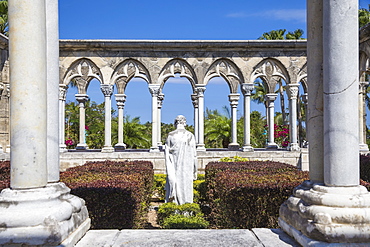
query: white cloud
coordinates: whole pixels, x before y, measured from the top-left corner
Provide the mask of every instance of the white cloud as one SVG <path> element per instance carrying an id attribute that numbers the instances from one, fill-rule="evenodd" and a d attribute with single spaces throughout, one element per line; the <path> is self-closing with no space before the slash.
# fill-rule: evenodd
<path id="1" fill-rule="evenodd" d="M 227 14 L 226 17 L 231 18 L 237 18 L 256 17 L 262 17 L 268 19 L 287 21 L 291 21 L 306 22 L 306 10 L 304 9 L 275 9 L 273 10 L 269 10 L 248 14 L 244 12 L 236 12 Z"/>

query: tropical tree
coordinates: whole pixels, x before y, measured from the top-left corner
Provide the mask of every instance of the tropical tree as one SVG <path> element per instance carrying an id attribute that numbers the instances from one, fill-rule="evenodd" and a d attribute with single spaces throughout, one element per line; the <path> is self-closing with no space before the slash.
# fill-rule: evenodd
<path id="1" fill-rule="evenodd" d="M 302 38 L 302 37 L 304 33 L 305 32 L 301 29 L 296 29 L 296 30 L 292 32 L 288 32 L 285 36 L 285 39 L 290 40 L 300 40 L 305 38 Z"/>
<path id="2" fill-rule="evenodd" d="M 360 28 L 364 26 L 369 23 L 370 23 L 370 4 L 369 6 L 369 10 L 364 8 L 359 9 L 359 17 L 358 15 L 359 22 L 359 26 Z"/>
<path id="3" fill-rule="evenodd" d="M 223 108 L 225 114 L 221 114 L 218 110 L 212 110 L 206 109 L 205 120 L 204 124 L 205 128 L 205 146 L 212 148 L 227 148 L 230 142 L 231 132 L 231 122 L 230 113 L 226 105 Z"/>
<path id="4" fill-rule="evenodd" d="M 285 36 L 286 29 L 281 29 L 277 30 L 273 30 L 268 32 L 263 33 L 261 37 L 257 38 L 260 40 L 284 40 L 285 38 L 284 34 Z"/>
<path id="5" fill-rule="evenodd" d="M 135 117 L 131 119 L 130 115 L 126 115 L 124 118 L 124 131 L 123 129 L 124 135 L 124 142 L 127 146 L 127 148 L 138 149 L 142 149 L 140 148 L 146 149 L 150 148 L 151 142 L 151 137 L 152 136 L 147 133 L 151 133 L 151 124 L 147 125 L 140 124 L 140 117 Z"/>
<path id="6" fill-rule="evenodd" d="M 0 1 L 0 33 L 4 34 L 4 35 L 8 36 L 8 2 L 7 0 L 4 0 Z"/>

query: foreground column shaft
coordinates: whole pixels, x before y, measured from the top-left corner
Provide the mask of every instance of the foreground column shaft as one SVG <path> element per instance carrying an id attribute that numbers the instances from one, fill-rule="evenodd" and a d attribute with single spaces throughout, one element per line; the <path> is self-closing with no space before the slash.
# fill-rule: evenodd
<path id="1" fill-rule="evenodd" d="M 324 156 L 323 131 L 323 78 L 322 74 L 323 52 L 323 39 L 322 28 L 323 16 L 322 9 L 323 0 L 311 0 L 307 2 L 307 27 L 308 31 L 307 50 L 307 78 L 309 86 L 308 89 L 309 100 L 307 110 L 307 137 L 309 144 L 309 159 L 310 181 L 323 182 L 324 178 Z"/>
<path id="2" fill-rule="evenodd" d="M 325 166 L 324 171 L 324 181 L 326 185 L 333 186 L 350 186 L 359 184 L 359 178 L 358 117 L 358 48 L 358 25 L 357 21 L 358 9 L 358 0 L 324 1 L 323 9 L 324 13 L 323 36 L 325 41 L 323 49 L 324 53 L 324 162 Z M 345 148 L 342 147 L 345 141 Z"/>
<path id="3" fill-rule="evenodd" d="M 11 139 L 11 188 L 16 189 L 20 189 L 42 187 L 46 185 L 47 181 L 46 140 L 46 116 L 47 112 L 46 107 L 46 49 L 45 0 L 37 0 L 33 1 L 21 0 L 9 0 L 9 24 L 10 22 L 9 37 L 10 69 L 11 93 L 10 105 Z M 32 15 L 32 21 L 29 20 Z"/>
<path id="4" fill-rule="evenodd" d="M 47 155 L 48 177 L 48 182 L 59 182 L 59 168 L 60 164 L 59 157 L 59 134 L 58 136 L 59 128 L 59 111 L 57 111 L 59 104 L 59 53 L 58 11 L 58 1 L 54 0 L 46 0 L 46 22 L 47 44 Z"/>
<path id="5" fill-rule="evenodd" d="M 253 151 L 253 147 L 251 145 L 250 126 L 250 102 L 251 92 L 252 92 L 254 88 L 254 84 L 250 83 L 252 84 L 242 84 L 241 88 L 244 98 L 244 138 L 243 151 Z"/>

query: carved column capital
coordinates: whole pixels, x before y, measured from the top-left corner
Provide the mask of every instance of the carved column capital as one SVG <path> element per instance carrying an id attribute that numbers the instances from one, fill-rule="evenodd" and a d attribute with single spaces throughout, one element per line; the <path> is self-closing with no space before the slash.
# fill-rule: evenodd
<path id="1" fill-rule="evenodd" d="M 5 84 L 6 88 L 6 91 L 5 96 L 9 98 L 10 98 L 10 84 Z"/>
<path id="2" fill-rule="evenodd" d="M 265 96 L 265 100 L 269 102 L 274 102 L 276 100 L 277 96 L 277 94 L 269 93 L 271 94 L 266 94 Z"/>
<path id="3" fill-rule="evenodd" d="M 243 83 L 241 86 L 241 90 L 243 95 L 246 96 L 250 96 L 252 92 L 254 89 L 254 84 L 252 83 Z"/>
<path id="4" fill-rule="evenodd" d="M 125 94 L 115 94 L 115 98 L 116 102 L 118 108 L 123 108 L 125 106 L 126 96 Z"/>
<path id="5" fill-rule="evenodd" d="M 287 85 L 287 93 L 289 98 L 290 99 L 288 100 L 297 98 L 299 90 L 299 84 L 291 84 Z"/>
<path id="6" fill-rule="evenodd" d="M 193 94 L 192 93 L 191 98 L 194 108 L 198 108 L 199 100 L 197 99 L 199 99 L 197 94 Z"/>
<path id="7" fill-rule="evenodd" d="M 197 86 L 195 89 L 196 94 L 197 92 L 198 97 L 204 97 L 204 93 L 206 89 L 206 87 L 202 86 Z"/>
<path id="8" fill-rule="evenodd" d="M 308 104 L 308 95 L 309 94 L 305 93 L 301 96 L 302 100 L 302 101 L 304 104 Z"/>
<path id="9" fill-rule="evenodd" d="M 228 95 L 231 107 L 237 107 L 238 105 L 238 103 L 240 96 L 239 94 L 230 94 Z"/>
<path id="10" fill-rule="evenodd" d="M 160 92 L 160 85 L 154 84 L 150 84 L 149 86 L 149 90 L 153 98 L 154 97 L 158 97 L 158 96 Z"/>
<path id="11" fill-rule="evenodd" d="M 113 93 L 113 85 L 105 84 L 101 84 L 100 87 L 101 90 L 104 95 L 104 97 L 111 97 L 111 96 Z"/>
<path id="12" fill-rule="evenodd" d="M 365 89 L 368 84 L 369 86 L 369 82 L 367 81 L 360 81 L 359 84 L 359 90 L 360 94 L 366 94 Z"/>
<path id="13" fill-rule="evenodd" d="M 63 84 L 59 84 L 59 100 L 65 101 L 66 99 L 66 94 L 68 86 L 67 86 Z"/>
<path id="14" fill-rule="evenodd" d="M 76 101 L 77 100 L 80 104 L 80 105 L 85 103 L 85 102 L 89 100 L 89 98 L 87 94 L 75 94 Z"/>
<path id="15" fill-rule="evenodd" d="M 163 93 L 159 93 L 157 97 L 157 100 L 158 108 L 162 108 L 164 98 L 164 94 Z"/>

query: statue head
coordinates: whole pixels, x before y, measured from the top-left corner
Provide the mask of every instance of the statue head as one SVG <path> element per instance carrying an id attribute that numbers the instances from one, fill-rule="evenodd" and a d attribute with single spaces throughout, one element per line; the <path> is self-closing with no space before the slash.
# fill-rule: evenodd
<path id="1" fill-rule="evenodd" d="M 174 124 L 176 128 L 178 124 L 180 124 L 184 126 L 186 126 L 186 119 L 183 115 L 179 115 L 175 118 L 174 123 Z"/>

